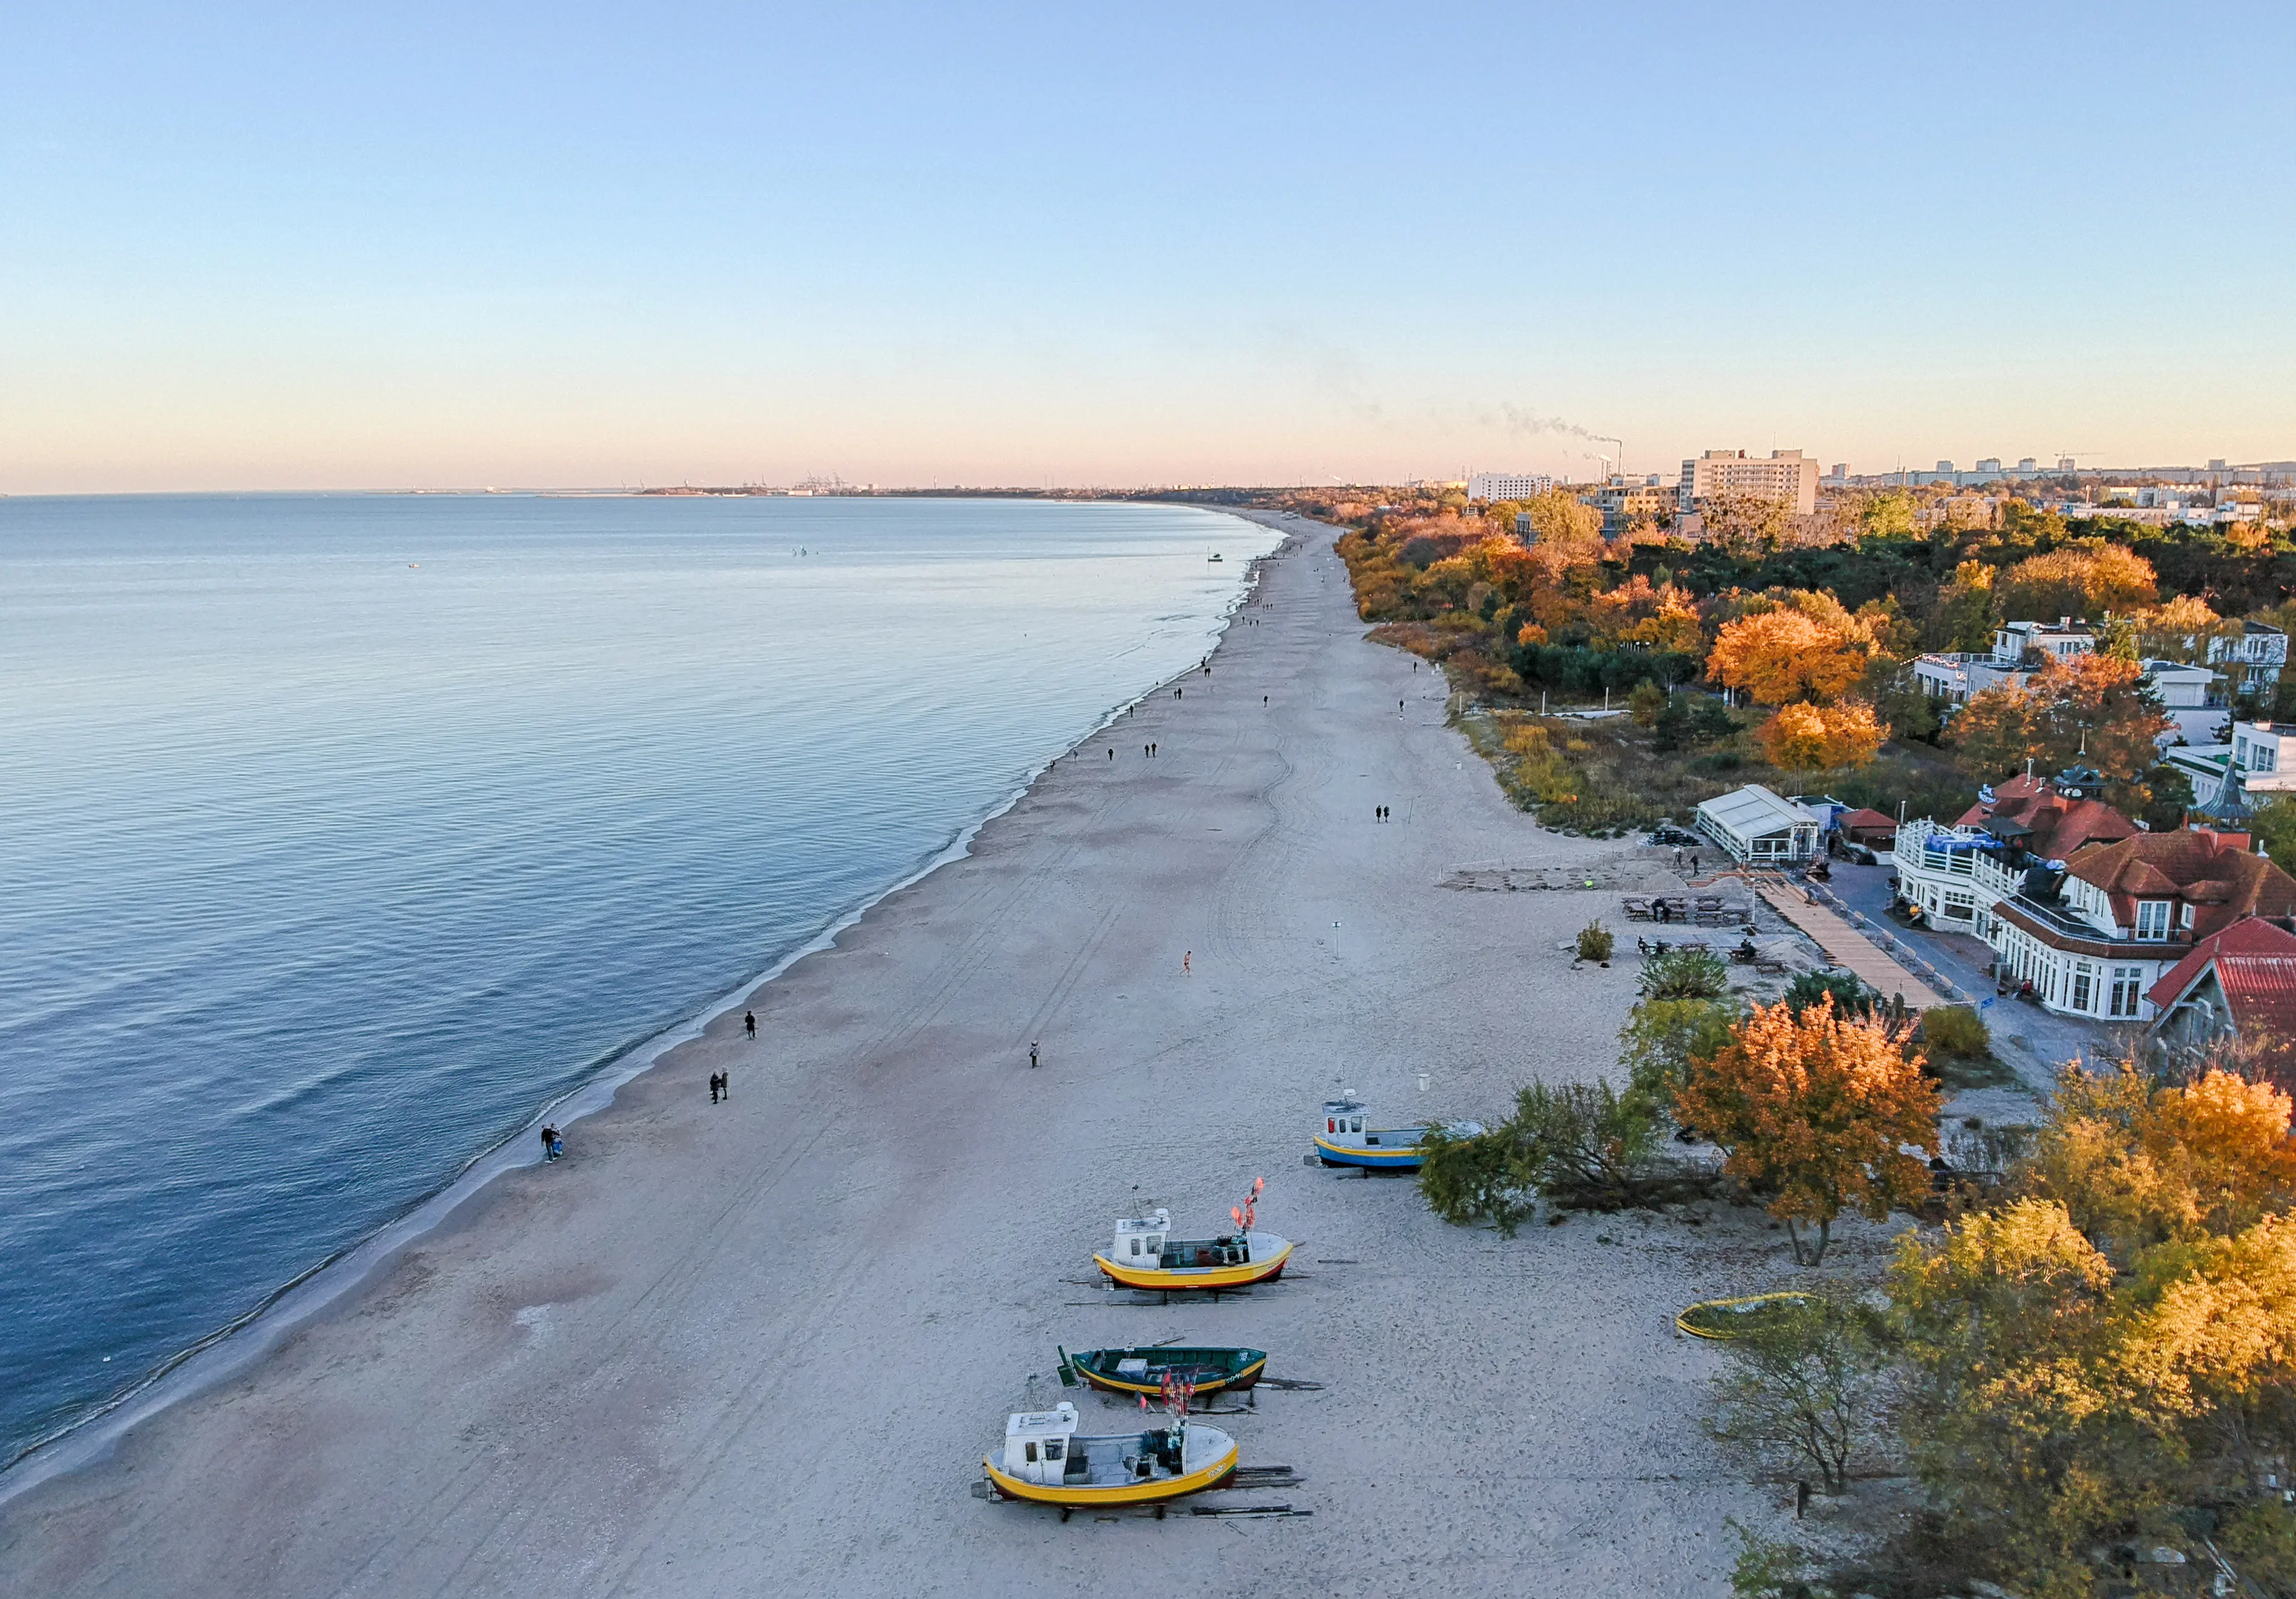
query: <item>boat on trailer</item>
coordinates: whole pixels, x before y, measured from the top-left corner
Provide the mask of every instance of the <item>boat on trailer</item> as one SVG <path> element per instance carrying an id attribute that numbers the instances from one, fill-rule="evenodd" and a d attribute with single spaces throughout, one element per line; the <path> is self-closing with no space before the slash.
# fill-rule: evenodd
<path id="1" fill-rule="evenodd" d="M 1001 1499 L 1059 1505 L 1065 1513 L 1077 1507 L 1157 1504 L 1218 1487 L 1235 1472 L 1240 1451 L 1236 1441 L 1222 1431 L 1187 1422 L 1184 1413 L 1171 1416 L 1169 1425 L 1111 1435 L 1079 1435 L 1075 1405 L 1063 1400 L 1054 1411 L 1010 1414 L 1002 1454 L 982 1460 L 988 1488 Z"/>
<path id="2" fill-rule="evenodd" d="M 1234 1233 L 1203 1240 L 1172 1239 L 1169 1211 L 1160 1207 L 1150 1217 L 1118 1220 L 1111 1250 L 1095 1254 L 1095 1264 L 1114 1283 L 1130 1288 L 1162 1292 L 1193 1290 L 1218 1292 L 1275 1280 L 1280 1276 L 1295 1246 L 1284 1238 L 1254 1229 L 1257 1200 L 1265 1186 L 1265 1178 L 1257 1178 L 1246 1203 L 1230 1210 Z"/>
<path id="3" fill-rule="evenodd" d="M 1186 1382 L 1194 1395 L 1207 1395 L 1226 1390 L 1241 1391 L 1255 1387 L 1263 1374 L 1268 1357 L 1265 1350 L 1240 1348 L 1155 1346 L 1085 1350 L 1071 1354 L 1062 1348 L 1059 1374 L 1065 1386 L 1081 1383 L 1103 1392 L 1153 1396 L 1166 1391 L 1168 1382 Z"/>
<path id="4" fill-rule="evenodd" d="M 1351 1097 L 1324 1103 L 1314 1138 L 1318 1158 L 1326 1167 L 1354 1167 L 1373 1169 L 1419 1169 L 1423 1159 L 1423 1142 L 1430 1131 L 1439 1128 L 1448 1136 L 1471 1136 L 1483 1131 L 1479 1122 L 1434 1123 L 1384 1128 L 1369 1126 L 1367 1105 Z"/>

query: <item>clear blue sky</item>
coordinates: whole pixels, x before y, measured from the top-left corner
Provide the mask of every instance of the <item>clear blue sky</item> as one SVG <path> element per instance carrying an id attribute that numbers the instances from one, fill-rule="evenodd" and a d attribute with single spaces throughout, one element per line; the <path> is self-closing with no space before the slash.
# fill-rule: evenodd
<path id="1" fill-rule="evenodd" d="M 472 486 L 846 478 L 891 483 L 1385 480 L 1488 466 L 1592 471 L 1593 445 L 1554 422 L 1625 439 L 1630 466 L 1662 471 L 1702 447 L 1799 447 L 1862 469 L 2080 450 L 2119 461 L 2296 457 L 2296 6 L 1250 6 L 107 5 L 15 6 L 0 34 L 0 489 Z"/>

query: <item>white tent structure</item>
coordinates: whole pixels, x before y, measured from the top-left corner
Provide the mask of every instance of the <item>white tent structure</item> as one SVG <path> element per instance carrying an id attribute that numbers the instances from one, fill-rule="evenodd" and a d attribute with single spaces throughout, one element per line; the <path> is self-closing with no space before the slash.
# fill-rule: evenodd
<path id="1" fill-rule="evenodd" d="M 1816 814 L 1759 784 L 1749 784 L 1698 805 L 1695 816 L 1697 829 L 1742 865 L 1782 865 L 1808 862 L 1818 855 L 1823 824 Z"/>

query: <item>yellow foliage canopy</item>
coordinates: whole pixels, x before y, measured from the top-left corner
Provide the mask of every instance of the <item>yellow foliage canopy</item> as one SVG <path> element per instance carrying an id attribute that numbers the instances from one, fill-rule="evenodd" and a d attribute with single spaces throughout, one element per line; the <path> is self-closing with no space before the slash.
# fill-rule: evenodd
<path id="1" fill-rule="evenodd" d="M 2095 1078 L 2070 1068 L 2059 1079 L 2057 1104 L 2033 1160 L 2033 1189 L 2066 1205 L 2078 1225 L 2124 1263 L 2153 1243 L 2235 1232 L 2296 1202 L 2296 1145 L 2289 1141 L 2292 1100 L 2270 1084 L 2247 1082 L 2226 1071 L 2210 1071 L 2190 1086 L 2152 1088 L 2132 1066 Z"/>
<path id="2" fill-rule="evenodd" d="M 2001 575 L 1997 586 L 2002 614 L 2008 619 L 2053 619 L 2062 616 L 2099 616 L 2107 611 L 2129 611 L 2152 604 L 2157 597 L 2157 578 L 2150 562 L 2127 547 L 2098 542 L 2092 546 L 2063 548 L 2017 562 Z"/>
<path id="3" fill-rule="evenodd" d="M 1869 704 L 1854 701 L 1830 707 L 1800 704 L 1784 706 L 1756 732 L 1768 761 L 1789 771 L 1863 767 L 1871 763 L 1888 734 Z"/>
<path id="4" fill-rule="evenodd" d="M 1739 618 L 1723 625 L 1708 663 L 1709 675 L 1729 687 L 1746 690 L 1757 702 L 1776 706 L 1806 700 L 1832 701 L 1857 683 L 1866 665 L 1866 645 L 1848 636 L 1842 629 L 1795 609 L 1780 609 Z"/>

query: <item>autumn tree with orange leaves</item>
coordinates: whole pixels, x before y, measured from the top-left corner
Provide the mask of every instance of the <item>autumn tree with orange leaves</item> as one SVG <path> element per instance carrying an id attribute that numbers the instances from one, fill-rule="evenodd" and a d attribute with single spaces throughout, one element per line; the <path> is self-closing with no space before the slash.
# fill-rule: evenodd
<path id="1" fill-rule="evenodd" d="M 1709 675 L 1729 688 L 1745 690 L 1758 704 L 1780 705 L 1806 701 L 1831 701 L 1860 681 L 1870 652 L 1866 642 L 1797 609 L 1781 608 L 1735 619 L 1722 625 L 1708 661 Z"/>
<path id="2" fill-rule="evenodd" d="M 2155 737 L 2170 726 L 2138 662 L 2092 652 L 2062 660 L 2053 658 L 2023 685 L 2008 683 L 1973 694 L 1950 725 L 1950 736 L 1972 770 L 1987 778 L 2012 775 L 2031 759 L 2044 770 L 2055 771 L 2081 759 L 2112 781 L 2128 782 L 2139 777 L 2159 759 Z"/>
<path id="3" fill-rule="evenodd" d="M 1816 1267 L 1826 1254 L 1833 1222 L 1846 1208 L 1879 1220 L 1894 1206 L 1913 1205 L 1929 1191 L 1925 1162 L 1905 1152 L 1906 1145 L 1926 1151 L 1936 1144 L 1937 1091 L 1883 1024 L 1837 1013 L 1830 996 L 1796 1018 L 1787 1004 L 1755 1007 L 1733 1030 L 1730 1045 L 1692 1067 L 1689 1079 L 1674 1096 L 1677 1120 L 1704 1131 L 1726 1153 L 1725 1171 L 1770 1196 L 1769 1213 L 1785 1222 L 1797 1260 Z M 1807 1250 L 1796 1224 L 1816 1224 L 1815 1246 Z"/>

